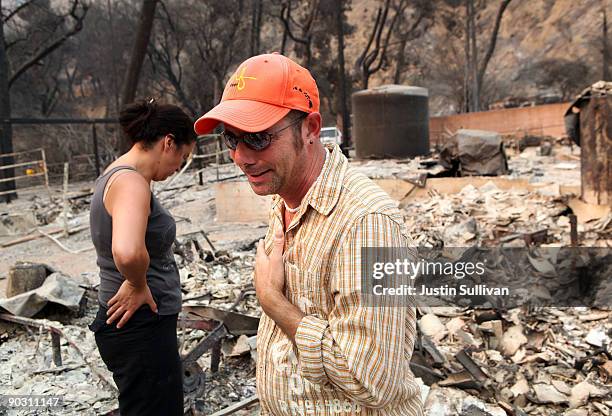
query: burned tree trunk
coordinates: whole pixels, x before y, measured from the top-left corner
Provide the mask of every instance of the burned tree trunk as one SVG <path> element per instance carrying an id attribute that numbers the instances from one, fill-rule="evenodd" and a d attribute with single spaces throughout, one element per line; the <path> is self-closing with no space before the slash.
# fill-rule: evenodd
<path id="1" fill-rule="evenodd" d="M 140 20 L 134 43 L 129 66 L 126 75 L 123 93 L 122 102 L 124 105 L 133 101 L 137 90 L 137 86 L 141 68 L 145 57 L 153 24 L 157 0 L 143 0 Z"/>
<path id="2" fill-rule="evenodd" d="M 602 79 L 605 81 L 611 81 L 612 79 L 610 75 L 610 58 L 608 28 L 606 11 L 604 8 L 602 11 Z"/>
<path id="3" fill-rule="evenodd" d="M 259 55 L 260 47 L 261 29 L 263 9 L 263 0 L 252 0 L 252 16 L 251 27 L 250 48 L 250 52 L 251 56 Z"/>
<path id="4" fill-rule="evenodd" d="M 342 0 L 336 0 L 335 7 L 335 13 L 338 44 L 337 46 L 338 72 L 340 95 L 340 109 L 342 113 L 342 142 L 341 147 L 344 155 L 348 157 L 348 151 L 350 136 L 350 114 L 347 97 L 347 79 L 345 69 L 344 48 L 345 50 L 344 37 L 344 26 L 343 19 L 344 13 Z"/>
<path id="5" fill-rule="evenodd" d="M 136 93 L 142 65 L 146 54 L 153 25 L 157 0 L 143 0 L 139 23 L 133 47 L 129 66 L 125 78 L 122 97 L 122 106 L 134 101 Z M 126 138 L 121 141 L 120 150 L 122 153 L 128 150 L 130 146 Z"/>
<path id="6" fill-rule="evenodd" d="M 0 154 L 8 154 L 13 153 L 12 132 L 12 125 L 8 122 L 4 123 L 11 117 L 10 91 L 9 86 L 9 73 L 8 58 L 6 54 L 3 23 L 3 18 L 0 18 Z M 0 202 L 9 202 L 17 196 L 16 193 L 9 193 L 17 188 L 14 180 L 5 180 L 0 182 Z M 6 179 L 14 177 L 14 169 L 10 168 L 6 169 L 0 169 L 0 179 Z M 12 157 L 0 158 L 0 167 L 15 164 Z"/>

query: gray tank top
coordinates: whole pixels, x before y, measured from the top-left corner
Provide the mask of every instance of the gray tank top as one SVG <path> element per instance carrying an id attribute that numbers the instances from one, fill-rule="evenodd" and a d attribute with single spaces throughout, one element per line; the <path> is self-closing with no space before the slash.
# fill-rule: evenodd
<path id="1" fill-rule="evenodd" d="M 159 202 L 155 196 L 151 195 L 150 208 L 145 238 L 145 243 L 150 259 L 149 267 L 146 273 L 147 282 L 157 306 L 159 315 L 172 315 L 180 312 L 182 307 L 182 299 L 179 272 L 173 256 L 172 247 L 176 234 L 176 225 L 172 216 Z M 111 169 L 96 180 L 91 203 L 90 216 L 90 226 L 92 239 L 97 255 L 97 264 L 100 270 L 100 284 L 98 298 L 101 305 L 107 309 L 107 303 L 117 292 L 124 279 L 115 264 L 112 253 L 112 218 L 104 206 L 103 197 L 108 180 L 116 172 L 123 169 L 136 170 L 129 166 L 118 166 Z M 142 306 L 148 308 L 148 304 Z"/>

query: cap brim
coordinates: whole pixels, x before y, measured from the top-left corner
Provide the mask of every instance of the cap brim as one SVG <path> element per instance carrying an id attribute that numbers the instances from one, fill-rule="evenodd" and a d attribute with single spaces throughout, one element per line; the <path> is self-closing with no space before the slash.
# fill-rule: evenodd
<path id="1" fill-rule="evenodd" d="M 195 122 L 194 127 L 195 132 L 200 135 L 209 133 L 221 122 L 246 132 L 256 132 L 264 130 L 275 124 L 289 113 L 291 109 L 257 101 L 247 100 L 229 100 L 223 101 L 201 117 Z"/>

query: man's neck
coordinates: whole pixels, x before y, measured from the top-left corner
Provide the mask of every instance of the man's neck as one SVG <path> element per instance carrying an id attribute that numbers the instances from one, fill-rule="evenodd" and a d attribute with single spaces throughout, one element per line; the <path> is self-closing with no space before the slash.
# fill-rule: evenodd
<path id="1" fill-rule="evenodd" d="M 328 151 L 321 145 L 320 151 L 316 151 L 313 156 L 312 161 L 306 170 L 307 173 L 303 176 L 303 180 L 287 194 L 280 195 L 288 206 L 291 208 L 295 208 L 299 206 L 302 200 L 319 176 L 324 166 Z"/>

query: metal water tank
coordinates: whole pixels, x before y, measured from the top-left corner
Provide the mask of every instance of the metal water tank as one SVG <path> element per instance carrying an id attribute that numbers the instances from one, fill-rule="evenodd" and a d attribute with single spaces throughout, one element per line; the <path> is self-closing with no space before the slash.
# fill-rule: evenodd
<path id="1" fill-rule="evenodd" d="M 357 158 L 403 158 L 429 154 L 429 139 L 428 90 L 420 87 L 396 85 L 385 85 L 371 89 L 357 92 L 352 95 L 353 123 L 353 134 L 356 154 Z"/>

